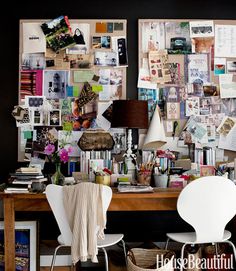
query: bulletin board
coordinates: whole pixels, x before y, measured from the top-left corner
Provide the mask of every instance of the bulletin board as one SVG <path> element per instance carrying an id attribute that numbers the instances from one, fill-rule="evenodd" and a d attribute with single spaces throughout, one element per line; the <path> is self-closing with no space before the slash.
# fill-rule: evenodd
<path id="1" fill-rule="evenodd" d="M 203 148 L 208 148 L 214 151 L 215 158 L 209 163 L 213 165 L 218 161 L 222 161 L 226 155 L 231 159 L 235 156 L 236 146 L 233 142 L 233 138 L 236 132 L 236 20 L 197 20 L 181 19 L 176 20 L 170 19 L 140 19 L 138 23 L 139 40 L 138 63 L 139 67 L 138 86 L 138 99 L 148 100 L 150 119 L 156 104 L 159 105 L 168 143 L 177 139 L 176 149 L 186 148 L 190 144 L 195 144 L 195 148 L 201 152 Z"/>
<path id="2" fill-rule="evenodd" d="M 50 136 L 57 140 L 63 140 L 68 134 L 74 148 L 71 156 L 75 157 L 79 156 L 77 141 L 85 130 L 90 128 L 97 129 L 110 130 L 110 109 L 113 100 L 126 99 L 126 70 L 128 66 L 126 20 L 120 19 L 103 19 L 95 20 L 69 19 L 65 15 L 54 19 L 20 20 L 19 35 L 19 74 L 18 105 L 14 108 L 13 112 L 19 132 L 18 149 L 18 161 L 32 160 L 33 156 L 43 152 L 43 145 L 50 142 Z M 46 133 L 48 139 L 44 139 Z"/>

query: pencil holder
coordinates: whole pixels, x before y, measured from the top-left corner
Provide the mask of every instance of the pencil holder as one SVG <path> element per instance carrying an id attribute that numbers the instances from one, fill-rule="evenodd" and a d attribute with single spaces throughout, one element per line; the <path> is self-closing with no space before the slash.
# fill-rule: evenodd
<path id="1" fill-rule="evenodd" d="M 146 185 L 150 185 L 151 181 L 152 171 L 139 171 L 137 174 L 137 180 L 138 184 Z"/>
<path id="2" fill-rule="evenodd" d="M 107 175 L 105 176 L 95 176 L 95 181 L 96 183 L 110 186 L 111 182 L 111 178 L 109 174 L 109 176 Z"/>
<path id="3" fill-rule="evenodd" d="M 159 174 L 154 174 L 154 178 L 155 184 L 156 187 L 165 188 L 167 187 L 168 183 L 168 176 L 167 174 L 157 175 Z"/>

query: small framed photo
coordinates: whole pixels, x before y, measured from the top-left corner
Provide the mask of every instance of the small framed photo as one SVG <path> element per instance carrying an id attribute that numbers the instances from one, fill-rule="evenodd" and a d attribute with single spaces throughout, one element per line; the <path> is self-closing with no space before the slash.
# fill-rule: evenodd
<path id="1" fill-rule="evenodd" d="M 43 125 L 43 112 L 36 109 L 32 109 L 31 112 L 31 121 L 33 126 L 39 126 Z"/>
<path id="2" fill-rule="evenodd" d="M 51 126 L 61 126 L 61 110 L 55 109 L 50 111 L 49 110 L 48 117 L 48 125 Z"/>
<path id="3" fill-rule="evenodd" d="M 23 270 L 34 271 L 38 270 L 39 265 L 38 256 L 37 258 L 38 253 L 37 234 L 38 234 L 37 227 L 37 221 L 15 221 L 15 256 L 16 270 Z M 4 222 L 0 220 L 0 270 L 3 271 L 4 269 Z"/>
<path id="4" fill-rule="evenodd" d="M 215 174 L 215 167 L 210 165 L 200 165 L 200 176 L 214 176 Z"/>
<path id="5" fill-rule="evenodd" d="M 28 107 L 33 108 L 31 107 L 35 108 L 33 107 L 39 107 L 43 105 L 45 98 L 44 96 L 26 96 L 25 99 L 25 106 Z"/>

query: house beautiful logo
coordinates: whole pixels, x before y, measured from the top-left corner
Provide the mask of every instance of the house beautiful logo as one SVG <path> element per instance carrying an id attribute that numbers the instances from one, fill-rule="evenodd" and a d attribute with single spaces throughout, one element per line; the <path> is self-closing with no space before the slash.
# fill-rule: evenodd
<path id="1" fill-rule="evenodd" d="M 174 258 L 174 255 L 171 259 L 165 258 L 164 259 L 164 255 L 157 255 L 157 266 L 160 267 L 171 266 L 175 269 L 174 270 L 178 269 L 182 266 L 183 269 L 199 270 L 203 269 L 210 270 L 216 270 L 220 269 L 225 270 L 233 270 L 233 257 L 232 253 L 229 258 L 226 254 L 216 255 L 215 255 L 211 258 L 196 258 L 193 253 L 188 256 L 189 257 L 182 260 L 180 259 L 182 258 Z"/>

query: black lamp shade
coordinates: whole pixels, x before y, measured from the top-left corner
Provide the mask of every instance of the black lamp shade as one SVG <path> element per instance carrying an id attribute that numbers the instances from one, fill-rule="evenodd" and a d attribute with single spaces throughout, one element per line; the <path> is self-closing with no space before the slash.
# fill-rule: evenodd
<path id="1" fill-rule="evenodd" d="M 114 101 L 113 102 L 112 117 L 111 126 L 113 128 L 132 128 L 147 129 L 148 127 L 148 106 L 147 101 L 133 100 L 116 100 Z"/>

